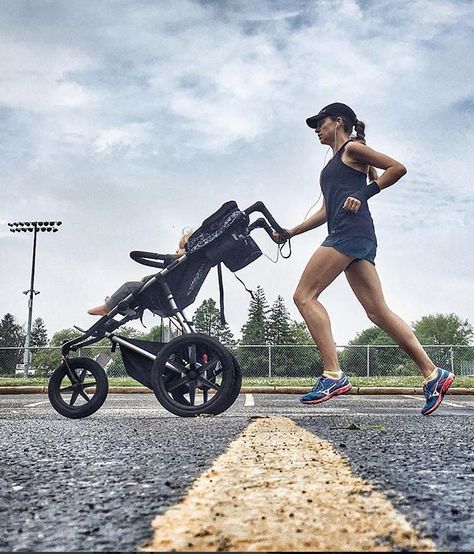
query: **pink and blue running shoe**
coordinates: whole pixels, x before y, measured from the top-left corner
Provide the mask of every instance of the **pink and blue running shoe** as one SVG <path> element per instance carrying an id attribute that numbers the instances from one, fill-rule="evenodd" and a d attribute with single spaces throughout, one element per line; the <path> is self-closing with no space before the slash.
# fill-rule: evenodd
<path id="1" fill-rule="evenodd" d="M 304 395 L 300 398 L 300 402 L 307 404 L 317 404 L 326 401 L 335 396 L 347 393 L 352 387 L 347 376 L 343 372 L 341 378 L 337 379 L 334 379 L 324 375 L 321 375 L 310 392 Z"/>
<path id="2" fill-rule="evenodd" d="M 437 368 L 438 373 L 436 377 L 426 383 L 423 387 L 423 392 L 426 399 L 426 403 L 420 412 L 424 415 L 429 415 L 439 407 L 445 395 L 455 378 L 454 374 L 441 368 Z"/>

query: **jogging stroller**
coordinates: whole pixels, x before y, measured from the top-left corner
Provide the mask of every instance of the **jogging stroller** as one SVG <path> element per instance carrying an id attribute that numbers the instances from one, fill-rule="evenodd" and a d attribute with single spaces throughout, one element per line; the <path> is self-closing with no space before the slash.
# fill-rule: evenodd
<path id="1" fill-rule="evenodd" d="M 272 230 L 276 230 L 285 243 L 287 233 L 278 224 L 262 202 L 257 202 L 242 212 L 235 201 L 228 201 L 214 213 L 189 237 L 184 255 L 180 257 L 134 250 L 129 255 L 137 262 L 160 270 L 142 285 L 139 290 L 130 294 L 115 307 L 87 330 L 78 329 L 82 335 L 65 343 L 62 347 L 62 361 L 49 378 L 48 393 L 51 404 L 62 415 L 71 418 L 81 418 L 91 415 L 101 407 L 108 394 L 108 380 L 106 372 L 98 362 L 88 357 L 69 357 L 70 353 L 105 338 L 110 339 L 112 352 L 119 346 L 126 371 L 131 377 L 154 391 L 156 397 L 163 407 L 175 415 L 189 417 L 205 414 L 217 415 L 228 409 L 238 397 L 242 381 L 241 369 L 234 355 L 216 339 L 208 335 L 195 332 L 193 322 L 185 316 L 184 309 L 193 303 L 211 268 L 217 265 L 221 284 L 221 262 L 234 273 L 261 257 L 262 252 L 250 235 L 255 228 L 263 228 L 274 241 Z M 145 309 L 170 320 L 179 328 L 182 334 L 165 343 L 133 339 L 117 334 L 119 327 L 132 320 L 141 318 Z M 265 216 L 251 223 L 249 215 L 257 211 Z"/>

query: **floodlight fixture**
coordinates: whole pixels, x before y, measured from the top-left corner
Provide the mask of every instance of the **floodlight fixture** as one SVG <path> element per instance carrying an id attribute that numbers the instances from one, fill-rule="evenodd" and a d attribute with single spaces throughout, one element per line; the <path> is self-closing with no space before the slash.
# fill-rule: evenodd
<path id="1" fill-rule="evenodd" d="M 62 223 L 61 221 L 19 221 L 8 223 L 9 230 L 13 233 L 18 232 L 34 232 L 32 261 L 30 289 L 22 293 L 29 296 L 28 303 L 28 321 L 24 352 L 24 377 L 28 378 L 30 363 L 30 340 L 32 323 L 33 301 L 35 295 L 39 294 L 39 291 L 34 291 L 35 260 L 36 262 L 36 244 L 38 232 L 57 232 Z"/>

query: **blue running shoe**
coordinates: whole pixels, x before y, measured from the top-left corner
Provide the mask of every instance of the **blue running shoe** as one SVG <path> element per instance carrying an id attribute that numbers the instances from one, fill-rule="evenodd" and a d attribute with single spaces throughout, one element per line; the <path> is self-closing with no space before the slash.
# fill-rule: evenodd
<path id="1" fill-rule="evenodd" d="M 420 412 L 424 415 L 429 415 L 438 408 L 442 401 L 445 394 L 451 385 L 455 378 L 454 374 L 441 368 L 437 368 L 438 372 L 436 377 L 425 384 L 423 388 L 423 392 L 426 399 L 426 403 Z"/>
<path id="2" fill-rule="evenodd" d="M 328 400 L 334 396 L 347 393 L 352 387 L 346 375 L 343 372 L 340 379 L 334 379 L 324 375 L 321 375 L 310 392 L 304 395 L 300 398 L 300 402 L 307 404 L 317 404 Z"/>

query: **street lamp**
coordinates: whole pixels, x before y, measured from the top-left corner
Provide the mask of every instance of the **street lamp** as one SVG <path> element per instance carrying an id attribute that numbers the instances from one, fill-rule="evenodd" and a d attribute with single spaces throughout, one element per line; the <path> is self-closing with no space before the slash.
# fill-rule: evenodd
<path id="1" fill-rule="evenodd" d="M 60 221 L 36 221 L 32 222 L 16 222 L 8 223 L 11 232 L 34 232 L 32 263 L 30 289 L 23 292 L 25 295 L 29 295 L 28 306 L 28 320 L 23 361 L 24 361 L 24 378 L 28 378 L 30 363 L 30 339 L 32 322 L 33 298 L 40 292 L 34 290 L 35 261 L 36 259 L 36 248 L 37 232 L 57 232 L 59 227 L 63 223 Z"/>

